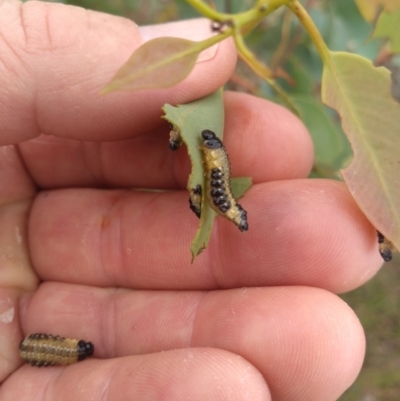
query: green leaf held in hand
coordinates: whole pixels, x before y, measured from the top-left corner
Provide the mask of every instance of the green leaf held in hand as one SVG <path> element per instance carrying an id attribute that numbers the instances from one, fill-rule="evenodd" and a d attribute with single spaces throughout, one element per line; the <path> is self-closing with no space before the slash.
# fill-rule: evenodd
<path id="1" fill-rule="evenodd" d="M 187 188 L 189 192 L 199 185 L 203 189 L 202 196 L 201 214 L 198 231 L 191 245 L 192 261 L 207 247 L 211 235 L 213 223 L 216 215 L 210 206 L 204 190 L 205 186 L 205 172 L 202 153 L 199 147 L 201 144 L 201 139 L 200 135 L 203 130 L 208 129 L 214 132 L 221 140 L 223 134 L 224 112 L 222 94 L 222 90 L 220 90 L 206 97 L 184 105 L 179 105 L 175 107 L 168 104 L 164 105 L 163 110 L 165 114 L 164 118 L 172 124 L 174 128 L 179 130 L 182 140 L 186 145 L 192 166 L 192 170 L 188 180 Z M 231 181 L 232 191 L 236 197 L 240 197 L 251 186 L 251 179 L 247 178 L 238 178 Z"/>

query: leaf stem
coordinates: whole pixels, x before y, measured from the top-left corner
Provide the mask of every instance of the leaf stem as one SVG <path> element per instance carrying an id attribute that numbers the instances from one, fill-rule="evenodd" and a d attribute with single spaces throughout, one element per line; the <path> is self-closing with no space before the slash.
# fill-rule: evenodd
<path id="1" fill-rule="evenodd" d="M 295 14 L 303 26 L 306 30 L 313 42 L 324 64 L 330 65 L 332 61 L 330 55 L 329 50 L 324 41 L 319 31 L 310 16 L 298 0 L 295 0 L 287 3 L 287 7 Z"/>
<path id="2" fill-rule="evenodd" d="M 256 57 L 247 47 L 243 39 L 243 37 L 240 32 L 235 32 L 234 37 L 235 41 L 239 54 L 244 62 L 259 76 L 265 80 L 269 81 L 273 78 L 273 74 L 271 70 L 266 66 L 259 61 Z"/>
<path id="3" fill-rule="evenodd" d="M 290 31 L 293 14 L 287 9 L 284 14 L 281 32 L 281 38 L 280 42 L 271 59 L 269 63 L 271 69 L 274 70 L 281 62 L 286 51 L 290 38 Z"/>
<path id="4" fill-rule="evenodd" d="M 200 0 L 187 0 L 185 1 L 189 4 L 201 14 L 206 17 L 210 19 L 215 21 L 219 21 L 230 18 L 231 16 L 232 15 L 228 14 L 221 13 L 213 9 L 202 1 Z"/>
<path id="5" fill-rule="evenodd" d="M 210 37 L 202 41 L 198 42 L 194 48 L 190 50 L 190 54 L 195 48 L 199 51 L 205 50 L 209 47 L 213 46 L 215 44 L 220 42 L 230 36 L 232 36 L 233 30 L 233 28 L 229 28 L 225 30 L 225 31 L 218 34 Z"/>
<path id="6" fill-rule="evenodd" d="M 268 83 L 275 91 L 279 95 L 283 101 L 288 107 L 291 110 L 298 116 L 298 112 L 295 106 L 288 96 L 280 86 L 275 82 L 273 72 L 266 66 L 256 58 L 256 57 L 247 47 L 240 32 L 234 32 L 234 37 L 235 41 L 240 57 L 253 72 Z"/>
<path id="7" fill-rule="evenodd" d="M 189 4 L 201 14 L 206 17 L 214 21 L 222 22 L 222 23 L 226 22 L 236 27 L 242 27 L 251 22 L 259 20 L 260 21 L 266 16 L 278 8 L 289 3 L 291 0 L 259 0 L 253 8 L 244 12 L 235 14 L 227 14 L 219 12 L 213 9 L 201 0 L 185 0 Z"/>

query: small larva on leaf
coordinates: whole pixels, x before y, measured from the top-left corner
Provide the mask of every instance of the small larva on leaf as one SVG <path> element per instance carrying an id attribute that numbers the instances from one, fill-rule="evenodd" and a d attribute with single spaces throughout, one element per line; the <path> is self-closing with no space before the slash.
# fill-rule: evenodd
<path id="1" fill-rule="evenodd" d="M 190 208 L 196 215 L 199 219 L 201 216 L 201 208 L 202 194 L 202 190 L 200 185 L 195 186 L 197 187 L 191 189 L 189 193 L 189 202 Z"/>
<path id="2" fill-rule="evenodd" d="M 94 351 L 94 347 L 92 343 L 81 340 L 77 340 L 39 333 L 35 334 L 32 334 L 22 340 L 19 347 L 20 355 L 23 360 L 33 366 L 42 367 L 58 365 L 69 365 L 83 360 L 87 357 L 92 355 Z"/>
<path id="3" fill-rule="evenodd" d="M 174 151 L 179 149 L 183 142 L 180 133 L 179 128 L 171 124 L 170 125 L 170 134 L 169 145 L 170 149 Z"/>
<path id="4" fill-rule="evenodd" d="M 202 152 L 203 150 L 206 172 L 206 194 L 210 203 L 211 208 L 218 214 L 233 222 L 241 231 L 248 231 L 247 213 L 237 202 L 232 193 L 230 185 L 230 169 L 228 157 L 221 140 L 211 130 L 203 130 L 201 133 L 203 143 L 201 147 Z"/>
<path id="5" fill-rule="evenodd" d="M 377 231 L 380 255 L 381 255 L 385 262 L 388 262 L 392 260 L 392 252 L 394 248 L 390 241 L 389 241 L 378 231 Z"/>

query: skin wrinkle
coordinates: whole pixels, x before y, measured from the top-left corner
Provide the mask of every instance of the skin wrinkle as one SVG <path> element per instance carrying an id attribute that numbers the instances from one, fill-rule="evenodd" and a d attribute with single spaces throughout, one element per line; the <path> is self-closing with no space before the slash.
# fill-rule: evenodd
<path id="1" fill-rule="evenodd" d="M 198 297 L 195 305 L 193 305 L 193 309 L 191 327 L 191 332 L 189 336 L 188 335 L 189 342 L 188 347 L 193 347 L 195 344 L 194 337 L 196 333 L 195 334 L 194 328 L 197 327 L 196 321 L 198 320 L 199 316 L 199 309 L 204 299 L 208 296 L 210 292 L 206 291 L 200 291 L 198 292 L 202 295 Z"/>
<path id="2" fill-rule="evenodd" d="M 117 224 L 117 228 L 118 236 L 117 240 L 120 245 L 116 248 L 119 249 L 119 255 L 118 259 L 120 267 L 120 270 L 124 266 L 128 266 L 128 263 L 125 263 L 128 254 L 125 251 L 124 245 L 125 241 L 123 239 L 123 226 L 121 216 L 122 218 L 121 208 L 122 210 L 126 203 L 126 199 L 129 199 L 129 194 L 127 189 L 124 193 L 123 199 L 122 197 L 119 204 L 123 205 L 119 208 L 119 213 L 116 213 L 116 222 L 114 217 L 112 224 Z M 116 282 L 118 280 L 114 276 L 112 282 Z M 129 272 L 127 268 L 125 271 L 128 278 Z M 114 211 L 116 209 L 115 204 L 113 206 Z M 113 268 L 112 271 L 116 271 Z"/>
<path id="3" fill-rule="evenodd" d="M 40 7 L 34 7 L 31 2 L 22 3 L 21 12 L 21 26 L 24 32 L 25 40 L 24 48 L 27 53 L 35 57 L 39 57 L 43 54 L 54 53 L 60 50 L 73 49 L 76 43 L 73 36 L 69 41 L 62 45 L 59 45 L 58 37 L 56 35 L 59 22 L 52 23 L 55 8 L 51 5 L 45 2 L 38 2 Z M 29 18 L 25 17 L 25 19 L 31 20 L 33 16 L 36 19 L 40 18 L 40 26 L 32 24 L 31 28 L 28 23 L 24 23 L 24 14 L 28 14 Z M 39 29 L 43 27 L 46 29 Z"/>
<path id="4" fill-rule="evenodd" d="M 34 86 L 32 92 L 32 100 L 31 105 L 32 109 L 33 123 L 36 129 L 37 135 L 40 135 L 41 131 L 39 118 L 38 103 L 38 91 L 37 82 L 38 81 L 34 80 Z M 23 159 L 22 154 L 20 150 L 19 145 L 18 147 L 19 153 L 21 157 L 22 161 Z M 23 160 L 24 166 L 26 166 L 25 160 L 24 162 Z M 36 183 L 33 179 L 33 177 L 32 176 L 32 180 Z"/>
<path id="5" fill-rule="evenodd" d="M 102 337 L 106 340 L 101 346 L 104 350 L 108 350 L 108 353 L 106 353 L 106 357 L 111 357 L 114 355 L 119 355 L 116 344 L 117 344 L 117 337 L 116 330 L 118 330 L 117 322 L 118 308 L 117 301 L 125 295 L 122 292 L 125 290 L 117 289 L 113 289 L 107 300 L 106 305 L 105 304 L 107 313 L 104 313 L 103 316 L 106 316 L 106 319 L 102 319 L 102 328 L 101 333 L 107 333 L 107 335 Z"/>
<path id="6" fill-rule="evenodd" d="M 221 282 L 216 271 L 220 271 L 219 266 L 223 266 L 221 259 L 220 244 L 221 232 L 221 223 L 231 225 L 231 222 L 225 221 L 221 217 L 216 216 L 213 227 L 213 231 L 210 239 L 210 243 L 213 244 L 212 247 L 207 247 L 207 252 L 203 253 L 207 255 L 207 260 L 206 264 L 210 267 L 209 271 L 213 280 L 214 288 L 224 288 L 225 286 L 221 284 Z"/>
<path id="7" fill-rule="evenodd" d="M 85 9 L 84 10 L 86 14 L 86 18 L 88 30 L 91 31 L 93 28 L 94 27 L 91 20 L 91 16 L 94 14 L 90 11 L 92 10 Z"/>
<path id="8" fill-rule="evenodd" d="M 100 162 L 99 165 L 99 169 L 98 176 L 101 178 L 97 178 L 99 182 L 101 182 L 103 186 L 107 182 L 105 170 L 104 166 L 106 165 L 105 158 L 106 160 L 106 156 L 103 142 L 100 142 L 98 145 L 99 158 Z"/>
<path id="9" fill-rule="evenodd" d="M 26 64 L 21 57 L 6 39 L 4 34 L 3 36 L 0 31 L 0 36 L 9 49 L 13 54 L 16 58 L 16 59 L 20 61 L 20 65 L 26 70 L 27 73 L 27 68 Z M 5 62 L 4 63 L 4 58 L 1 58 L 2 63 L 7 70 L 13 74 L 15 78 L 20 78 L 20 71 L 15 71 L 10 65 L 9 68 Z"/>
<path id="10" fill-rule="evenodd" d="M 50 400 L 54 400 L 58 398 L 56 394 L 55 395 L 56 385 L 57 379 L 59 379 L 63 373 L 64 369 L 59 369 L 59 373 L 57 378 L 54 381 L 49 378 L 50 379 L 45 382 L 45 385 L 38 391 L 42 391 L 43 399 L 46 400 L 46 398 Z M 42 397 L 38 397 L 37 400 L 38 401 L 42 399 Z"/>
<path id="11" fill-rule="evenodd" d="M 101 151 L 103 143 L 94 144 L 94 142 L 89 142 L 85 141 L 80 143 L 82 151 L 83 159 L 83 164 L 85 168 L 87 174 L 88 172 L 95 182 L 93 186 L 100 185 L 100 186 L 105 185 L 106 180 L 105 179 L 103 169 L 102 153 Z M 92 168 L 92 164 L 90 161 L 90 156 L 92 148 L 97 145 L 98 149 L 94 150 L 101 156 L 99 158 L 100 162 L 95 166 L 97 167 Z M 100 147 L 100 151 L 98 150 Z"/>
<path id="12" fill-rule="evenodd" d="M 18 160 L 24 170 L 24 173 L 29 180 L 31 184 L 35 187 L 32 196 L 21 198 L 14 198 L 14 199 L 13 203 L 15 200 L 19 201 L 23 201 L 32 200 L 32 204 L 33 204 L 36 193 L 38 189 L 37 184 L 34 179 L 26 165 L 25 161 L 21 153 L 21 151 L 19 146 L 18 144 L 16 145 L 7 145 L 13 147 L 18 157 Z M 29 209 L 29 213 L 30 215 L 30 211 Z M 32 206 L 32 205 L 31 205 L 30 210 Z"/>
<path id="13" fill-rule="evenodd" d="M 80 250 L 84 257 L 87 262 L 91 261 L 90 260 L 90 258 L 87 252 L 86 253 L 87 238 L 89 234 L 90 236 L 90 227 L 86 227 L 88 228 L 82 233 L 82 237 L 81 244 L 82 245 Z"/>
<path id="14" fill-rule="evenodd" d="M 28 35 L 25 27 L 24 18 L 24 5 L 27 3 L 23 3 L 21 2 L 19 6 L 19 14 L 21 23 L 20 23 L 24 37 L 24 48 L 27 48 L 28 40 Z"/>
<path id="15" fill-rule="evenodd" d="M 50 9 L 49 9 L 46 4 L 46 8 L 45 9 L 46 11 L 44 15 L 45 19 L 45 24 L 47 37 L 51 48 L 53 48 L 53 44 L 50 25 L 50 20 L 49 13 Z"/>
<path id="16" fill-rule="evenodd" d="M 122 191 L 118 191 L 118 196 L 116 201 L 111 201 L 108 210 L 102 215 L 102 222 L 99 228 L 100 241 L 99 242 L 101 247 L 100 254 L 101 270 L 103 271 L 109 282 L 115 285 L 117 281 L 116 277 L 112 273 L 118 270 L 124 270 L 123 267 L 128 265 L 124 262 L 122 240 L 121 210 L 124 205 L 127 193 L 127 189 Z M 115 255 L 115 251 L 111 256 L 105 256 L 109 249 L 119 249 L 119 255 Z M 117 225 L 117 238 L 113 234 L 110 238 L 110 227 L 113 227 L 112 234 L 115 232 L 115 225 Z M 112 240 L 120 245 L 115 247 L 110 244 L 111 239 Z M 109 258 L 119 269 L 113 269 L 113 263 L 108 263 Z"/>

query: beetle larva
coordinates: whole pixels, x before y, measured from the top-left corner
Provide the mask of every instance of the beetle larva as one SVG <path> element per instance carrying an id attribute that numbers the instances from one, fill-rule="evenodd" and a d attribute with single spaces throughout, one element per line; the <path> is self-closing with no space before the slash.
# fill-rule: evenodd
<path id="1" fill-rule="evenodd" d="M 196 187 L 191 189 L 189 195 L 189 201 L 190 209 L 195 213 L 198 218 L 200 218 L 201 214 L 201 204 L 202 190 L 200 185 L 196 185 Z"/>
<path id="2" fill-rule="evenodd" d="M 377 231 L 380 255 L 381 255 L 385 262 L 387 262 L 391 261 L 392 257 L 393 246 L 390 241 L 389 241 L 378 231 Z"/>
<path id="3" fill-rule="evenodd" d="M 203 142 L 201 148 L 203 152 L 207 172 L 206 183 L 206 193 L 210 203 L 211 208 L 218 214 L 233 222 L 241 231 L 248 231 L 247 213 L 237 202 L 232 193 L 230 185 L 230 171 L 229 160 L 223 145 L 220 139 L 216 137 L 215 133 L 209 130 L 203 130 L 201 134 Z"/>
<path id="4" fill-rule="evenodd" d="M 44 366 L 63 365 L 69 365 L 83 360 L 87 357 L 92 355 L 94 351 L 94 347 L 92 343 L 81 340 L 70 339 L 46 334 L 36 333 L 38 334 L 32 334 L 22 340 L 19 347 L 21 357 L 25 362 L 38 367 Z"/>
<path id="5" fill-rule="evenodd" d="M 169 145 L 170 149 L 175 151 L 176 150 L 181 146 L 183 142 L 181 137 L 179 128 L 171 124 L 170 125 L 170 134 Z"/>

